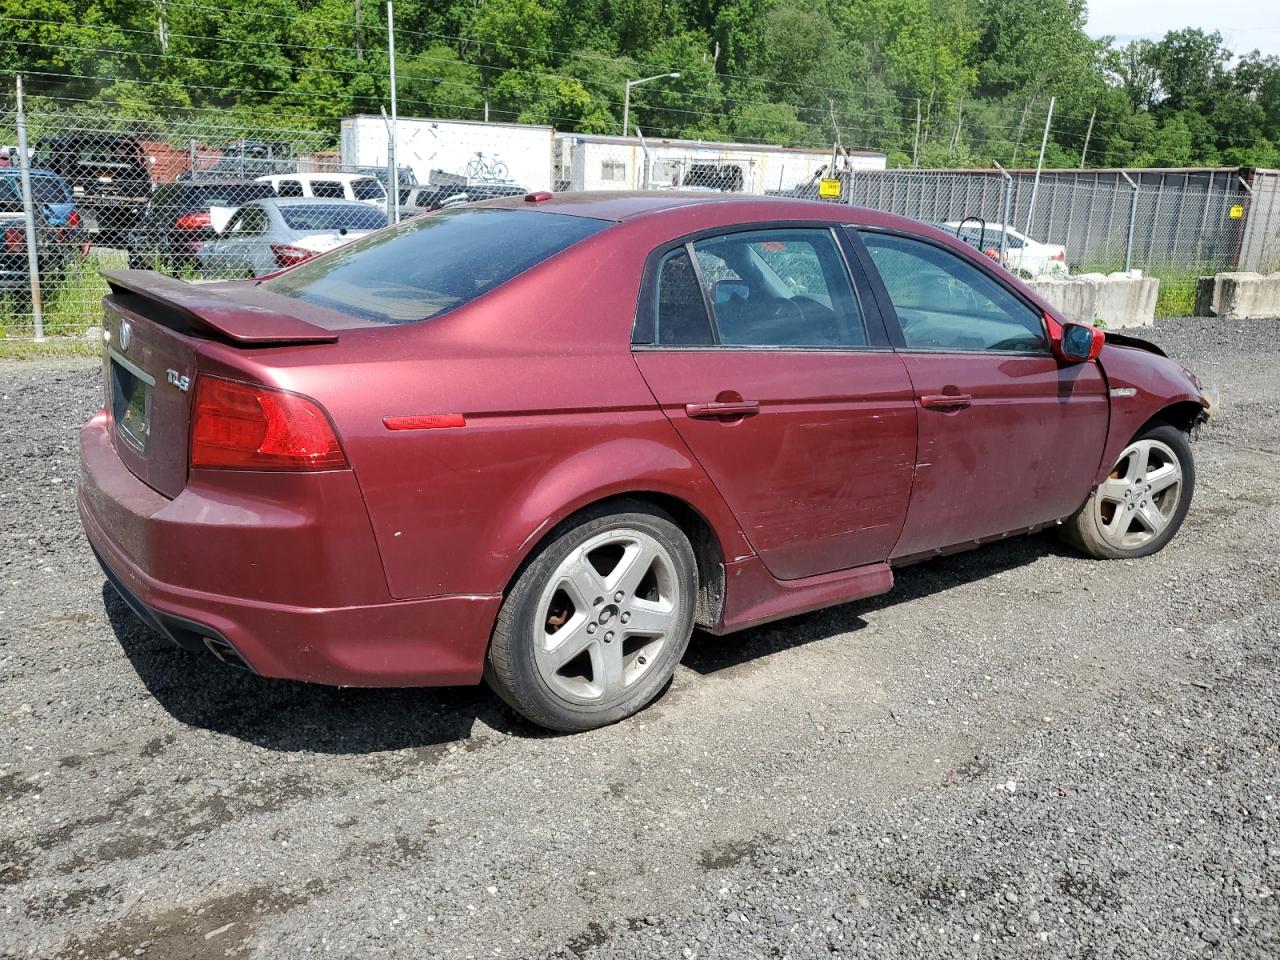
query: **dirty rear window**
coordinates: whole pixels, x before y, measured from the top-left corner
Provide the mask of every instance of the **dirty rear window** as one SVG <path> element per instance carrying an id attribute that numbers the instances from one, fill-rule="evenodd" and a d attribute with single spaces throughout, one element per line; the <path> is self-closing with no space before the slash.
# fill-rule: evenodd
<path id="1" fill-rule="evenodd" d="M 471 207 L 454 209 L 413 219 L 314 258 L 262 284 L 269 291 L 375 323 L 398 324 L 422 320 L 461 305 L 514 278 L 553 255 L 609 226 L 608 221 L 536 211 Z"/>

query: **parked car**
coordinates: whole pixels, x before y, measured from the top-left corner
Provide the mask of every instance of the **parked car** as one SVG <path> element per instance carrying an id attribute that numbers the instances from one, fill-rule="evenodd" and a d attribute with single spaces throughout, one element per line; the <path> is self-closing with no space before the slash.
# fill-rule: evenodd
<path id="1" fill-rule="evenodd" d="M 1006 234 L 1003 265 L 1011 272 L 1024 278 L 1051 274 L 1064 275 L 1069 272 L 1066 249 L 1064 245 L 1042 243 L 1031 239 L 1010 226 Z M 1001 234 L 1006 230 L 1002 224 L 981 222 L 975 219 L 942 224 L 943 229 L 996 260 L 1000 259 Z"/>
<path id="2" fill-rule="evenodd" d="M 108 246 L 125 246 L 128 234 L 137 227 L 152 192 L 152 183 L 146 157 L 140 140 L 135 136 L 80 130 L 37 139 L 32 160 L 32 167 L 53 172 L 70 186 L 83 229 L 92 242 Z"/>
<path id="3" fill-rule="evenodd" d="M 127 237 L 130 266 L 180 271 L 197 265 L 200 251 L 204 244 L 214 239 L 244 203 L 273 196 L 271 185 L 253 181 L 201 182 L 171 182 L 158 188 L 147 207 L 140 223 Z"/>
<path id="4" fill-rule="evenodd" d="M 293 156 L 293 145 L 286 141 L 263 141 L 242 139 L 227 143 L 218 152 L 218 159 L 209 167 L 199 167 L 193 171 L 189 169 L 175 179 L 185 182 L 198 182 L 208 180 L 250 179 L 268 175 L 288 173 L 296 169 L 297 163 Z"/>
<path id="5" fill-rule="evenodd" d="M 25 213 L 21 198 L 0 189 L 0 296 L 8 294 L 24 299 L 30 296 L 30 278 Z M 74 257 L 75 247 L 67 241 L 65 231 L 50 224 L 45 209 L 37 208 L 34 212 L 38 268 L 43 289 L 50 292 L 61 280 L 68 264 Z"/>
<path id="6" fill-rule="evenodd" d="M 30 170 L 29 176 L 33 202 L 41 208 L 50 226 L 62 230 L 66 238 L 73 241 L 78 240 L 82 233 L 82 223 L 70 187 L 59 177 L 50 171 Z M 9 200 L 16 197 L 20 203 L 22 198 L 21 172 L 17 167 L 0 170 L 0 197 Z"/>
<path id="7" fill-rule="evenodd" d="M 387 196 L 385 188 L 379 180 L 370 176 L 348 173 L 298 173 L 292 174 L 267 176 L 258 178 L 259 182 L 269 183 L 279 197 L 299 198 L 342 199 L 362 202 L 375 206 L 385 208 Z"/>
<path id="8" fill-rule="evenodd" d="M 404 216 L 432 212 L 447 207 L 504 197 L 523 197 L 529 192 L 525 187 L 508 184 L 473 184 L 469 185 L 434 185 L 414 188 L 401 193 L 401 209 Z"/>
<path id="9" fill-rule="evenodd" d="M 896 566 L 1056 524 L 1091 557 L 1139 558 L 1165 547 L 1188 513 L 1196 474 L 1188 434 L 1209 406 L 1194 376 L 1149 343 L 1065 320 L 1044 300 L 958 239 L 902 217 L 811 201 L 658 192 L 527 196 L 447 209 L 365 237 L 264 280 L 193 285 L 145 271 L 108 273 L 105 306 L 107 405 L 82 429 L 79 506 L 86 533 L 111 583 L 147 623 L 179 644 L 267 676 L 366 687 L 474 683 L 483 677 L 515 710 L 551 729 L 581 731 L 640 711 L 666 687 L 696 625 L 718 634 L 890 590 Z"/>
<path id="10" fill-rule="evenodd" d="M 202 271 L 207 276 L 263 276 L 297 264 L 387 226 L 387 214 L 358 201 L 270 198 L 248 203 L 241 207 L 217 238 L 207 241 L 198 252 Z"/>

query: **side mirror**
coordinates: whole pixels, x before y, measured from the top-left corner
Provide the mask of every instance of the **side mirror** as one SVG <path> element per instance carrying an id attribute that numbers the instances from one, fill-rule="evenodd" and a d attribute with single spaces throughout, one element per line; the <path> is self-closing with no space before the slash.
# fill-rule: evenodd
<path id="1" fill-rule="evenodd" d="M 1074 363 L 1092 361 L 1099 356 L 1105 342 L 1105 335 L 1102 330 L 1091 325 L 1070 322 L 1063 325 L 1061 337 L 1055 344 L 1055 352 L 1062 361 Z"/>
<path id="2" fill-rule="evenodd" d="M 735 298 L 744 299 L 750 299 L 750 285 L 744 281 L 737 279 L 721 279 L 712 282 L 712 302 L 717 305 L 726 303 Z"/>

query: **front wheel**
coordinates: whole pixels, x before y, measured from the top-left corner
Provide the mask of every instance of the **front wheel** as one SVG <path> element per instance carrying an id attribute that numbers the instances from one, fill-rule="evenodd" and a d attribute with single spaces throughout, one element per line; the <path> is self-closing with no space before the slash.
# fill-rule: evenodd
<path id="1" fill-rule="evenodd" d="M 1136 558 L 1156 553 L 1169 542 L 1183 523 L 1191 502 L 1195 481 L 1195 466 L 1187 434 L 1171 425 L 1160 425 L 1140 433 L 1123 451 L 1108 476 L 1094 491 L 1085 503 L 1062 527 L 1064 538 L 1090 556 L 1101 559 Z"/>
<path id="2" fill-rule="evenodd" d="M 489 170 L 494 181 L 507 181 L 509 174 L 507 166 L 502 161 L 496 161 Z"/>
<path id="3" fill-rule="evenodd" d="M 667 514 L 639 502 L 623 501 L 581 516 L 550 540 L 520 574 L 499 612 L 486 664 L 486 680 L 507 703 L 533 723 L 561 732 L 581 731 L 614 723 L 643 709 L 664 689 L 681 659 L 692 633 L 697 585 L 696 565 L 689 541 Z"/>

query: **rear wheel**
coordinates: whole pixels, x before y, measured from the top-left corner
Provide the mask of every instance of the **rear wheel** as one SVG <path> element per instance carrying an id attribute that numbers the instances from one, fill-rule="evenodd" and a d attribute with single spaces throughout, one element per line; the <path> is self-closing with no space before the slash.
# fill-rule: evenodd
<path id="1" fill-rule="evenodd" d="M 552 538 L 518 576 L 500 611 L 487 658 L 486 680 L 509 705 L 534 723 L 558 731 L 580 731 L 614 723 L 646 707 L 668 683 L 687 646 L 692 631 L 697 583 L 695 558 L 687 538 L 667 514 L 641 503 L 622 501 L 583 515 Z"/>
<path id="2" fill-rule="evenodd" d="M 1125 448 L 1108 476 L 1063 528 L 1065 538 L 1088 555 L 1102 559 L 1143 557 L 1161 550 L 1178 531 L 1189 509 L 1195 482 L 1195 466 L 1187 434 L 1171 425 L 1160 425 L 1142 432 Z"/>

